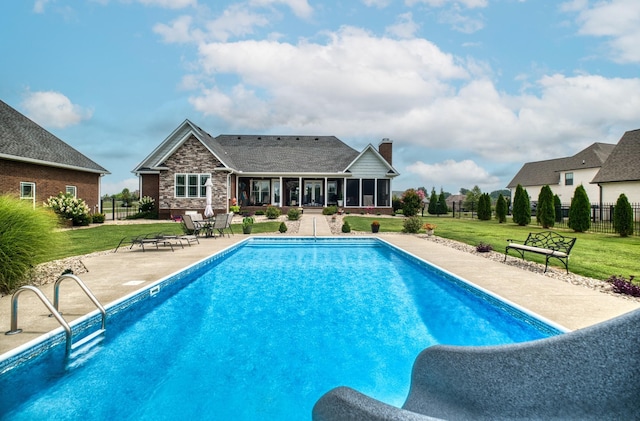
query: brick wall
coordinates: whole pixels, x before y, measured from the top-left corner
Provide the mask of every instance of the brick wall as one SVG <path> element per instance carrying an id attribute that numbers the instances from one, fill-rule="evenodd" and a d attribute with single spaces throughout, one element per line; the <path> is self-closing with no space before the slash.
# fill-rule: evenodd
<path id="1" fill-rule="evenodd" d="M 96 211 L 99 204 L 99 174 L 33 164 L 15 161 L 0 159 L 0 193 L 20 196 L 20 182 L 26 182 L 35 183 L 36 199 L 36 205 L 40 205 L 50 197 L 66 191 L 66 186 L 75 186 L 77 190 L 77 197 L 83 199 L 90 208 L 92 212 Z"/>
<path id="2" fill-rule="evenodd" d="M 172 155 L 163 164 L 169 170 L 161 172 L 159 176 L 158 202 L 160 217 L 167 217 L 171 214 L 179 214 L 187 210 L 195 210 L 203 213 L 206 205 L 206 198 L 175 198 L 175 173 L 196 174 L 210 173 L 212 177 L 212 205 L 216 213 L 225 212 L 227 208 L 227 172 L 213 172 L 220 163 L 205 146 L 192 136 Z"/>

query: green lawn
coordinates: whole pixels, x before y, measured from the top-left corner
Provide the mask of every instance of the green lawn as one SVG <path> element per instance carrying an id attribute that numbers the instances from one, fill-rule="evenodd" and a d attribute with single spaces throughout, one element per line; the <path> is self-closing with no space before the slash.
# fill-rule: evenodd
<path id="1" fill-rule="evenodd" d="M 606 279 L 613 275 L 621 275 L 627 278 L 632 274 L 640 279 L 640 237 L 636 236 L 624 238 L 617 235 L 607 234 L 576 233 L 571 230 L 553 229 L 559 234 L 578 238 L 571 252 L 569 266 L 570 272 L 597 279 Z M 499 224 L 496 220 L 482 221 L 475 219 L 456 219 L 449 217 L 428 216 L 423 218 L 424 222 L 429 222 L 437 225 L 435 232 L 437 236 L 458 241 L 475 246 L 482 242 L 491 245 L 495 251 L 504 252 L 508 239 L 525 240 L 529 232 L 543 231 L 543 229 L 534 224 L 522 227 L 512 223 Z M 401 232 L 403 227 L 403 218 L 399 217 L 389 218 L 381 218 L 357 216 L 346 216 L 353 230 L 364 231 L 370 231 L 370 225 L 373 220 L 378 220 L 380 224 L 380 232 Z M 544 263 L 544 257 L 533 253 L 526 253 L 525 259 Z"/>
<path id="2" fill-rule="evenodd" d="M 596 279 L 606 279 L 613 275 L 621 275 L 627 278 L 632 275 L 640 279 L 640 237 L 636 236 L 624 238 L 615 235 L 580 233 L 557 229 L 558 233 L 579 238 L 571 253 L 569 268 L 571 272 Z M 157 223 L 155 224 L 109 225 L 95 225 L 90 228 L 69 230 L 56 233 L 64 243 L 58 249 L 50 250 L 48 255 L 41 261 L 49 261 L 71 256 L 87 254 L 93 252 L 113 249 L 122 238 L 151 233 L 177 234 L 182 232 L 180 223 Z M 525 240 L 529 232 L 543 230 L 536 225 L 521 227 L 512 223 L 500 224 L 495 221 L 480 221 L 476 219 L 459 219 L 429 216 L 423 220 L 437 225 L 435 232 L 437 236 L 462 242 L 475 246 L 481 242 L 490 244 L 495 251 L 503 253 L 508 239 Z M 370 231 L 370 224 L 374 219 L 380 222 L 380 232 L 401 232 L 403 228 L 403 217 L 392 217 L 345 216 L 354 231 Z M 272 233 L 278 230 L 279 222 L 275 221 L 254 223 L 252 234 Z M 543 257 L 529 252 L 526 259 L 544 263 Z M 242 235 L 241 224 L 234 224 L 232 228 L 236 235 Z"/>

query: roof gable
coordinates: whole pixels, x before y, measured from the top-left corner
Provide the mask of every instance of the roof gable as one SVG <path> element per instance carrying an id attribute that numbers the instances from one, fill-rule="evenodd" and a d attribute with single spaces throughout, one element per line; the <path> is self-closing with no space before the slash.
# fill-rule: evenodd
<path id="1" fill-rule="evenodd" d="M 382 168 L 385 170 L 387 175 L 393 177 L 400 175 L 387 160 L 386 160 L 371 143 L 346 167 L 345 171 L 349 171 L 354 172 L 355 169 L 361 166 L 361 164 L 366 165 L 365 161 L 371 162 L 372 158 L 375 161 L 377 169 Z"/>
<path id="2" fill-rule="evenodd" d="M 597 142 L 593 144 L 571 157 L 560 158 L 542 161 L 526 163 L 507 186 L 509 188 L 514 188 L 519 184 L 523 186 L 538 186 L 558 184 L 560 179 L 560 172 L 573 171 L 590 168 L 600 168 L 614 149 L 616 145 Z"/>
<path id="3" fill-rule="evenodd" d="M 13 160 L 96 173 L 103 174 L 110 174 L 107 170 L 61 140 L 19 112 L 0 100 L 0 157 Z"/>
<path id="4" fill-rule="evenodd" d="M 640 180 L 640 167 L 638 164 L 640 157 L 640 129 L 631 131 L 627 131 L 622 137 L 600 169 L 591 183 L 619 182 L 624 181 L 636 181 Z"/>

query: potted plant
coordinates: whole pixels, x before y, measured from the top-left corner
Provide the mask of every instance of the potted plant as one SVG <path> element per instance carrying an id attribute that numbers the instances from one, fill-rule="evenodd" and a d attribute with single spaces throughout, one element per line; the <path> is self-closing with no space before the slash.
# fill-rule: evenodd
<path id="1" fill-rule="evenodd" d="M 341 191 L 338 196 L 337 204 L 339 208 L 343 206 L 343 194 Z"/>
<path id="2" fill-rule="evenodd" d="M 376 220 L 374 220 L 371 224 L 371 229 L 372 233 L 378 233 L 380 227 L 380 223 Z"/>
<path id="3" fill-rule="evenodd" d="M 423 229 L 425 229 L 428 236 L 430 236 L 434 234 L 434 231 L 437 226 L 436 224 L 426 223 L 423 225 Z"/>
<path id="4" fill-rule="evenodd" d="M 253 217 L 248 216 L 243 218 L 242 222 L 242 226 L 243 234 L 250 234 L 252 230 L 252 227 L 255 221 Z"/>

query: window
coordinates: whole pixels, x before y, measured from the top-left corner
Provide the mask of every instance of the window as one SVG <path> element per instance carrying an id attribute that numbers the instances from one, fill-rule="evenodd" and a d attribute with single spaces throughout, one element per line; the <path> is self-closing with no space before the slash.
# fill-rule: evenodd
<path id="1" fill-rule="evenodd" d="M 67 194 L 71 194 L 75 199 L 77 196 L 77 187 L 75 186 L 66 186 L 66 190 L 65 190 Z"/>
<path id="2" fill-rule="evenodd" d="M 367 207 L 373 207 L 375 203 L 374 199 L 375 191 L 375 179 L 362 179 L 362 206 Z"/>
<path id="3" fill-rule="evenodd" d="M 360 206 L 359 202 L 360 192 L 360 179 L 346 179 L 346 196 L 345 194 L 346 201 L 346 206 Z"/>
<path id="4" fill-rule="evenodd" d="M 206 188 L 204 185 L 209 177 L 210 179 L 210 174 L 175 174 L 175 197 L 200 198 L 206 197 Z"/>
<path id="5" fill-rule="evenodd" d="M 565 174 L 565 185 L 569 186 L 572 185 L 573 185 L 573 174 L 572 172 L 568 173 L 570 172 L 566 173 Z"/>
<path id="6" fill-rule="evenodd" d="M 251 185 L 251 201 L 254 205 L 269 204 L 270 202 L 270 180 L 252 180 Z"/>
<path id="7" fill-rule="evenodd" d="M 377 179 L 377 206 L 391 206 L 390 199 L 390 180 L 386 179 Z"/>
<path id="8" fill-rule="evenodd" d="M 35 200 L 35 183 L 29 182 L 21 182 L 20 185 L 20 198 L 22 199 Z"/>

